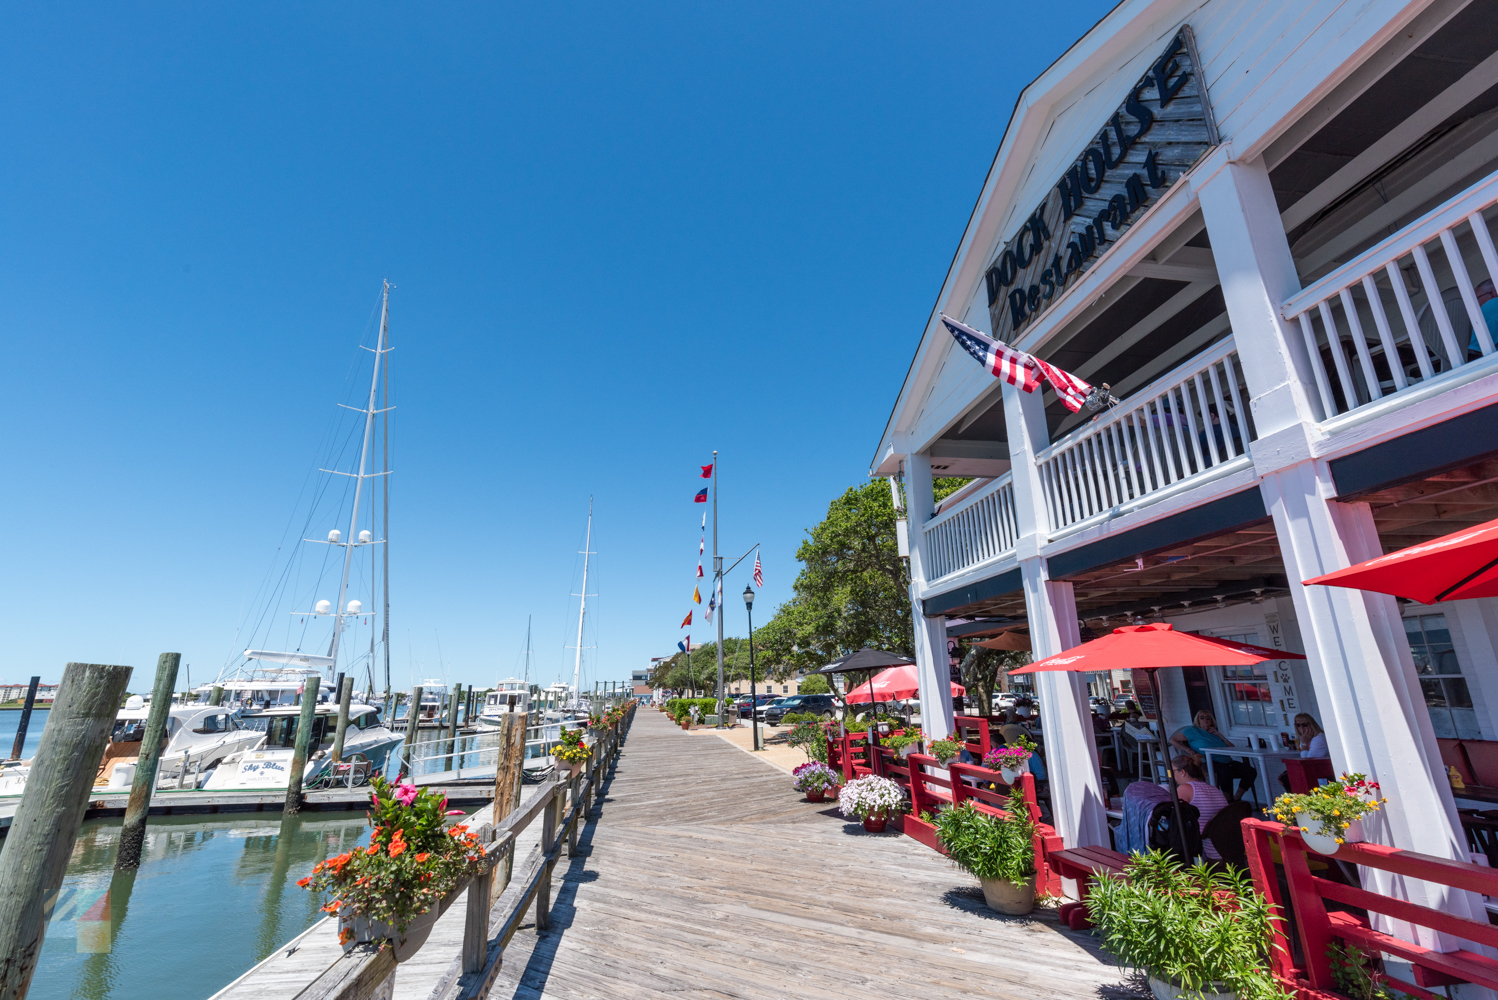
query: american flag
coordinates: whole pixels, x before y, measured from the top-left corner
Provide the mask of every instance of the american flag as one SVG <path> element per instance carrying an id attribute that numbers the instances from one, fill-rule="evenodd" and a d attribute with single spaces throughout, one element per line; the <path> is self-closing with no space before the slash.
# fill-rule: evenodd
<path id="1" fill-rule="evenodd" d="M 1033 359 L 1041 372 L 1052 385 L 1064 406 L 1073 413 L 1078 412 L 1094 389 L 1089 383 L 1059 368 L 1038 359 Z"/>
<path id="2" fill-rule="evenodd" d="M 1030 355 L 1007 346 L 970 327 L 943 314 L 940 319 L 960 345 L 994 375 L 1027 392 L 1033 392 L 1040 382 L 1040 371 Z"/>
<path id="3" fill-rule="evenodd" d="M 763 576 L 759 553 L 756 550 L 756 556 L 753 573 L 753 579 L 756 587 L 763 587 Z"/>

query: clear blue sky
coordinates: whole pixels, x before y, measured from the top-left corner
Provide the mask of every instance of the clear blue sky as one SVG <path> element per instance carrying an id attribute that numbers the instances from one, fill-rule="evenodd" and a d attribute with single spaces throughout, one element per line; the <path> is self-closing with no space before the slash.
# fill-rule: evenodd
<path id="1" fill-rule="evenodd" d="M 404 688 L 416 674 L 485 685 L 516 670 L 528 615 L 535 615 L 535 678 L 550 680 L 567 664 L 587 497 L 597 502 L 589 680 L 618 679 L 674 647 L 695 579 L 697 466 L 721 450 L 723 549 L 734 555 L 762 541 L 766 579 L 757 621 L 789 596 L 797 543 L 838 492 L 865 479 L 870 455 L 1019 91 L 1111 6 L 1095 0 L 1057 8 L 991 3 L 398 5 L 337 3 L 9 5 L 0 17 L 0 461 L 0 680 L 59 676 L 66 660 L 131 664 L 148 674 L 161 650 L 180 650 L 200 682 L 233 658 L 237 634 L 319 462 L 336 403 L 353 395 L 381 277 L 393 280 L 397 418 L 392 526 L 393 684 Z M 745 565 L 729 581 L 729 634 L 743 634 Z"/>

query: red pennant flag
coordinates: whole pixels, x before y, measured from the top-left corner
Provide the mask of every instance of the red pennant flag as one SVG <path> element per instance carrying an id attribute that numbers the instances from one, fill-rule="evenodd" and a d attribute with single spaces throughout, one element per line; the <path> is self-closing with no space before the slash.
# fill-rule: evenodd
<path id="1" fill-rule="evenodd" d="M 708 479 L 712 478 L 712 472 L 715 464 L 709 464 L 701 467 L 701 478 Z"/>
<path id="2" fill-rule="evenodd" d="M 697 578 L 703 578 L 704 576 L 703 567 L 700 561 L 697 570 Z"/>
<path id="3" fill-rule="evenodd" d="M 695 494 L 694 501 L 696 503 L 706 503 L 708 495 L 708 488 L 704 488 Z"/>
<path id="4" fill-rule="evenodd" d="M 690 609 L 687 615 L 679 627 L 680 628 L 688 628 L 692 623 L 692 612 Z"/>

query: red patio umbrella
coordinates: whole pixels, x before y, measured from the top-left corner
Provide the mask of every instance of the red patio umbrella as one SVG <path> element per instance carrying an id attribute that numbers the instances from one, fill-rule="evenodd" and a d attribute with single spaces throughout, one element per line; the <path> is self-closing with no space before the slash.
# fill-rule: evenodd
<path id="1" fill-rule="evenodd" d="M 920 689 L 915 665 L 902 665 L 881 671 L 868 682 L 857 687 L 846 696 L 846 703 L 856 703 L 902 700 L 916 696 Z M 955 683 L 950 683 L 953 696 L 965 695 L 965 688 Z"/>
<path id="2" fill-rule="evenodd" d="M 1362 562 L 1348 568 L 1306 580 L 1305 584 L 1320 584 L 1379 592 L 1428 604 L 1451 600 L 1498 596 L 1498 519 Z"/>
<path id="3" fill-rule="evenodd" d="M 1307 659 L 1304 655 L 1211 637 L 1176 631 L 1167 622 L 1118 627 L 1112 633 L 1021 668 L 1010 671 L 1010 675 L 1055 671 L 1090 672 L 1118 669 L 1144 669 L 1149 671 L 1153 688 L 1158 699 L 1160 689 L 1157 680 L 1157 669 L 1170 667 L 1223 666 L 1248 665 L 1268 660 Z M 1177 829 L 1183 827 L 1171 758 L 1161 709 L 1158 705 L 1161 750 L 1168 768 Z"/>

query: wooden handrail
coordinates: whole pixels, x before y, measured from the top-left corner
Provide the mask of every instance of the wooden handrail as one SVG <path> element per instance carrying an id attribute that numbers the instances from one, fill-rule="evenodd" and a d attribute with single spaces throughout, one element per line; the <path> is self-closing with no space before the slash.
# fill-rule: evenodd
<path id="1" fill-rule="evenodd" d="M 463 946 L 457 961 L 458 999 L 481 1000 L 487 996 L 502 963 L 504 948 L 515 934 L 531 901 L 537 903 L 536 924 L 538 933 L 546 929 L 550 906 L 550 880 L 564 841 L 570 856 L 576 853 L 577 828 L 601 797 L 606 771 L 615 761 L 635 714 L 632 706 L 622 722 L 604 731 L 585 773 L 565 780 L 548 779 L 539 793 L 495 824 L 480 821 L 475 832 L 489 839 L 480 871 L 454 889 L 453 894 L 469 891 Z M 300 1000 L 367 1000 L 379 996 L 397 967 L 392 948 L 384 941 L 353 946 L 298 996 Z M 497 933 L 493 933 L 492 870 L 513 849 L 518 837 L 539 815 L 543 820 L 543 839 L 500 898 Z M 572 805 L 564 820 L 558 816 L 565 801 Z"/>

